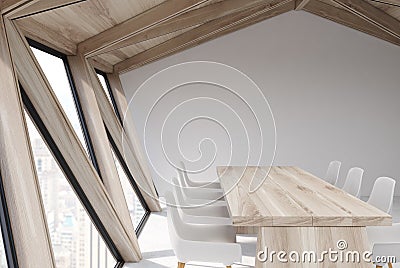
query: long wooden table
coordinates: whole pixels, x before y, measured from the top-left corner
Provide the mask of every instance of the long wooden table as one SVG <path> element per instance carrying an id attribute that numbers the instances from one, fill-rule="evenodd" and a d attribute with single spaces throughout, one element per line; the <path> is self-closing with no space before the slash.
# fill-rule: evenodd
<path id="1" fill-rule="evenodd" d="M 331 249 L 340 252 L 357 251 L 361 254 L 366 251 L 370 250 L 366 234 L 366 226 L 391 225 L 392 220 L 391 216 L 335 187 L 319 178 L 297 167 L 286 166 L 264 167 L 218 167 L 217 171 L 228 205 L 234 226 L 242 233 L 258 232 L 257 253 L 267 250 L 276 252 L 284 251 L 288 254 L 294 250 L 301 254 L 305 251 L 314 251 L 319 258 L 322 251 Z M 287 263 L 278 262 L 276 255 L 273 260 L 269 259 L 261 262 L 256 257 L 256 267 L 373 267 L 373 265 L 365 262 L 356 263 L 332 262 L 325 254 L 325 262 L 294 262 L 297 255 L 293 255 L 291 259 L 286 255 Z M 338 241 L 345 240 L 346 244 L 338 245 Z M 347 248 L 342 249 L 343 245 Z"/>

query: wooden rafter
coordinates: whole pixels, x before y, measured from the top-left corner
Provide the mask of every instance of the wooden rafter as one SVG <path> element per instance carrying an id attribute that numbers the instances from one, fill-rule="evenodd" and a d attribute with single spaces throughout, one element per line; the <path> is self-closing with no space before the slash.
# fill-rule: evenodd
<path id="1" fill-rule="evenodd" d="M 238 12 L 206 23 L 194 29 L 184 33 L 161 44 L 147 50 L 123 61 L 114 66 L 114 71 L 118 73 L 125 72 L 129 70 L 137 68 L 143 65 L 194 46 L 207 41 L 258 22 L 278 15 L 294 9 L 294 0 L 286 0 L 284 1 L 280 1 L 273 5 L 264 7 L 258 7 L 243 11 Z"/>
<path id="2" fill-rule="evenodd" d="M 85 0 L 32 0 L 27 4 L 22 7 L 17 9 L 10 12 L 7 16 L 10 19 L 15 19 L 28 16 L 55 9 L 77 3 L 87 1 Z"/>
<path id="3" fill-rule="evenodd" d="M 295 10 L 301 10 L 312 0 L 296 0 L 296 6 Z"/>
<path id="4" fill-rule="evenodd" d="M 115 121 L 115 128 L 122 128 L 122 133 L 118 131 L 116 137 L 114 133 L 114 140 L 117 147 L 123 147 L 124 157 L 139 188 L 151 211 L 154 212 L 161 211 L 160 203 L 156 197 L 158 196 L 153 181 L 147 158 L 142 150 L 141 145 L 133 119 L 132 115 L 129 111 L 128 102 L 126 97 L 118 73 L 106 74 L 110 85 L 110 89 L 114 97 L 116 106 L 120 115 L 121 115 L 123 122 L 120 127 L 118 125 L 117 121 Z M 113 135 L 113 134 L 110 130 L 110 134 Z M 111 124 L 110 129 L 113 128 Z"/>
<path id="5" fill-rule="evenodd" d="M 83 192 L 86 199 L 86 209 L 88 209 L 88 203 L 92 212 L 91 216 L 96 215 L 98 222 L 97 227 L 102 228 L 102 232 L 107 234 L 115 246 L 124 261 L 138 261 L 140 258 L 140 254 L 130 238 L 130 230 L 125 227 L 116 209 L 99 176 L 75 132 L 71 124 L 56 97 L 46 77 L 35 58 L 26 41 L 14 25 L 10 24 L 7 28 L 7 33 L 9 40 L 13 59 L 16 67 L 16 71 L 20 82 L 23 87 L 25 92 L 52 139 L 60 152 L 66 164 L 70 170 L 70 174 L 67 178 L 74 187 L 75 191 Z M 32 249 L 24 249 L 28 252 Z"/>
<path id="6" fill-rule="evenodd" d="M 0 8 L 1 14 L 5 14 L 15 9 L 23 6 L 27 4 L 33 0 L 1 0 L 0 3 Z"/>
<path id="7" fill-rule="evenodd" d="M 400 0 L 370 0 L 373 1 L 384 4 L 398 6 L 400 7 Z"/>
<path id="8" fill-rule="evenodd" d="M 245 1 L 241 0 L 226 0 L 192 10 L 182 14 L 172 19 L 150 28 L 145 31 L 140 32 L 101 51 L 102 53 L 106 53 L 118 49 L 137 43 L 161 36 L 181 30 L 194 26 L 202 24 L 207 22 L 247 8 L 256 7 L 254 6 L 271 4 L 274 0 L 249 0 Z"/>
<path id="9" fill-rule="evenodd" d="M 155 212 L 162 211 L 158 200 L 154 198 L 157 194 L 154 186 L 152 182 L 151 175 L 145 174 L 145 169 L 142 168 L 140 156 L 134 146 L 134 142 L 129 142 L 132 132 L 136 132 L 134 128 L 130 125 L 128 126 L 129 132 L 125 131 L 125 124 L 123 127 L 116 115 L 112 106 L 107 97 L 97 76 L 93 67 L 89 67 L 89 71 L 92 82 L 93 88 L 102 119 L 119 152 L 123 153 L 123 156 L 137 184 L 144 198 L 146 203 L 151 211 Z M 113 86 L 112 81 L 109 81 L 112 88 Z"/>
<path id="10" fill-rule="evenodd" d="M 369 3 L 364 0 L 330 0 L 332 1 L 340 6 L 345 9 L 359 17 L 375 25 L 380 28 L 384 31 L 394 36 L 395 37 L 400 39 L 400 21 L 396 19 L 380 9 Z"/>
<path id="11" fill-rule="evenodd" d="M 8 213 L 11 225 L 11 230 L 16 252 L 16 260 L 12 258 L 8 260 L 13 268 L 17 261 L 19 267 L 47 267 L 51 268 L 56 267 L 51 248 L 51 243 L 48 231 L 45 213 L 40 194 L 39 182 L 35 170 L 34 161 L 30 145 L 18 83 L 10 52 L 10 48 L 4 22 L 8 25 L 12 23 L 0 15 L 0 77 L 1 81 L 0 86 L 0 105 L 2 110 L 0 114 L 0 174 L 2 186 L 4 190 Z M 3 234 L 7 231 L 3 229 Z"/>
<path id="12" fill-rule="evenodd" d="M 340 8 L 335 7 L 325 3 L 318 1 L 311 1 L 308 5 L 304 7 L 304 10 L 314 14 L 352 28 L 387 41 L 395 44 L 400 46 L 400 40 L 397 38 L 383 31 L 378 27 L 359 17 L 350 12 Z"/>
<path id="13" fill-rule="evenodd" d="M 78 44 L 78 48 L 79 52 L 87 56 L 89 56 L 99 52 L 103 49 L 109 46 L 119 42 L 150 27 L 155 25 L 180 14 L 207 1 L 208 0 L 167 0 L 159 5 L 128 20 L 113 27 Z"/>
<path id="14" fill-rule="evenodd" d="M 98 91 L 98 81 L 92 81 L 92 73 L 94 73 L 94 69 L 88 66 L 86 59 L 81 55 L 76 56 L 69 56 L 68 59 L 77 94 L 78 94 L 85 120 L 88 132 L 90 136 L 92 145 L 96 158 L 103 183 L 111 199 L 124 227 L 127 231 L 128 236 L 136 251 L 137 255 L 130 261 L 136 261 L 142 258 L 134 228 L 132 223 L 117 169 L 114 160 L 111 147 L 107 137 L 107 133 L 103 123 L 103 118 L 99 106 L 110 103 L 105 99 L 102 104 L 96 97 L 95 91 Z M 93 82 L 97 82 L 96 86 Z"/>

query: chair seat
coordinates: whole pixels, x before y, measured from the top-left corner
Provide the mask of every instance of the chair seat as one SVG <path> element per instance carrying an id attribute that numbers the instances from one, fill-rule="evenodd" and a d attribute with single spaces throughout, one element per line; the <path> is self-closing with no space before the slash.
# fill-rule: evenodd
<path id="1" fill-rule="evenodd" d="M 229 266 L 235 262 L 241 262 L 242 253 L 240 245 L 233 243 L 204 242 L 196 241 L 183 240 L 174 250 L 175 253 L 179 262 L 183 263 L 194 262 L 202 262 L 221 263 L 226 266 Z"/>
<path id="2" fill-rule="evenodd" d="M 396 260 L 400 260 L 400 224 L 395 224 L 391 226 L 375 226 L 367 227 L 367 233 L 369 241 L 373 254 L 372 258 L 374 259 L 377 256 L 395 256 Z M 383 266 L 386 263 L 380 263 L 378 262 L 374 264 Z"/>
<path id="3" fill-rule="evenodd" d="M 192 182 L 188 183 L 190 187 L 197 187 L 203 189 L 221 189 L 221 184 L 218 182 L 206 182 L 190 181 Z"/>
<path id="4" fill-rule="evenodd" d="M 188 223 L 199 224 L 206 224 L 225 225 L 232 225 L 232 220 L 228 217 L 209 216 L 205 216 L 191 215 L 184 212 L 186 211 L 183 210 L 181 215 L 183 220 L 184 221 Z"/>
<path id="5" fill-rule="evenodd" d="M 367 233 L 371 248 L 374 244 L 379 243 L 395 243 L 400 242 L 400 224 L 394 224 L 391 226 L 371 226 L 367 227 Z"/>
<path id="6" fill-rule="evenodd" d="M 184 220 L 185 216 L 183 211 L 197 211 L 200 209 L 221 209 L 225 207 L 213 206 L 203 207 L 196 209 L 180 209 L 172 192 L 166 192 L 166 200 L 168 204 L 168 212 L 167 216 L 169 233 L 172 246 L 179 263 L 179 267 L 184 267 L 186 263 L 193 261 L 198 262 L 202 262 L 221 263 L 228 267 L 234 263 L 241 261 L 242 254 L 240 245 L 236 244 L 236 234 L 234 228 L 230 223 L 225 225 L 221 222 L 218 224 L 204 224 L 205 221 L 209 221 L 213 218 L 210 216 L 201 218 L 201 222 L 191 223 Z M 196 217 L 188 217 L 192 220 L 196 220 Z"/>

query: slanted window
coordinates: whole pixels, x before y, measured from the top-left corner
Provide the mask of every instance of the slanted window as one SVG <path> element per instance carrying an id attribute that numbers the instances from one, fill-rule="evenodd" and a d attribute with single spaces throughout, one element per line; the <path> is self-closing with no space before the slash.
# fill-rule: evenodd
<path id="1" fill-rule="evenodd" d="M 73 189 L 35 126 L 28 116 L 26 116 L 29 133 L 45 211 L 51 240 L 57 268 L 114 268 L 117 262 L 107 247 Z M 94 154 L 86 128 L 78 98 L 69 75 L 68 65 L 66 57 L 54 51 L 48 52 L 38 48 L 37 43 L 32 49 L 37 60 L 52 88 L 59 102 L 83 147 L 85 148 L 93 163 L 97 167 Z"/>
<path id="2" fill-rule="evenodd" d="M 26 115 L 28 130 L 38 177 L 44 207 L 49 231 L 57 268 L 109 268 L 114 267 L 117 263 L 109 251 L 68 181 L 33 123 L 28 115 Z M 43 163 L 40 171 L 37 165 L 38 163 Z"/>
<path id="3" fill-rule="evenodd" d="M 136 230 L 137 230 L 147 211 L 144 209 L 142 204 L 133 188 L 133 187 L 129 180 L 126 172 L 122 166 L 120 162 L 114 152 L 113 155 L 114 159 L 117 169 L 118 173 L 124 193 L 125 197 L 128 207 L 132 222 Z"/>

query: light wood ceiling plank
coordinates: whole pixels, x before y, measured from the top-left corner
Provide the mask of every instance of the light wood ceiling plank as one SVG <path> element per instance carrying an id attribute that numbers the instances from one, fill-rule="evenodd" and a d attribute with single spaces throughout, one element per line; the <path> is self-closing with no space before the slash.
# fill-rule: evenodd
<path id="1" fill-rule="evenodd" d="M 34 0 L 1 0 L 0 2 L 0 6 L 1 14 L 5 14 L 9 12 L 14 9 L 21 7 L 30 2 Z"/>
<path id="2" fill-rule="evenodd" d="M 113 71 L 113 66 L 106 61 L 101 58 L 97 56 L 93 57 L 88 59 L 88 60 L 91 66 L 92 66 L 96 69 L 101 71 L 105 73 L 112 73 Z"/>
<path id="3" fill-rule="evenodd" d="M 400 46 L 400 40 L 385 32 L 376 26 L 353 14 L 352 13 L 340 8 L 337 8 L 328 4 L 318 1 L 312 1 L 303 9 L 306 11 L 330 20 L 354 29 L 368 34 L 387 41 Z"/>
<path id="4" fill-rule="evenodd" d="M 297 0 L 296 2 L 296 6 L 295 10 L 301 10 L 311 1 L 309 0 Z"/>
<path id="5" fill-rule="evenodd" d="M 162 58 L 210 40 L 253 24 L 289 11 L 294 9 L 294 2 L 290 0 L 281 1 L 271 6 L 265 8 L 259 7 L 243 11 L 214 20 L 204 24 L 190 31 L 184 33 L 157 46 L 147 50 L 137 55 L 119 63 L 114 66 L 114 71 L 119 73 L 128 71 Z"/>
<path id="6" fill-rule="evenodd" d="M 45 45 L 54 49 L 67 55 L 75 55 L 77 48 L 75 43 L 64 35 L 62 35 L 60 31 L 57 31 L 34 20 L 26 21 L 28 20 L 13 20 L 22 32 L 23 32 L 24 36 L 34 40 Z"/>
<path id="7" fill-rule="evenodd" d="M 208 0 L 167 0 L 159 5 L 128 20 L 113 27 L 78 44 L 78 49 L 82 54 L 89 55 L 108 46 L 116 43 L 156 24 L 178 15 L 194 7 L 207 1 Z"/>
<path id="8" fill-rule="evenodd" d="M 88 1 L 86 0 L 37 0 L 35 1 L 31 1 L 31 3 L 23 8 L 21 8 L 15 11 L 11 12 L 8 16 L 9 19 L 15 19 L 23 17 L 25 17 L 43 12 L 52 10 L 58 8 L 67 6 L 81 2 Z"/>
<path id="9" fill-rule="evenodd" d="M 371 4 L 363 0 L 331 0 L 350 12 L 367 21 L 377 26 L 386 32 L 400 39 L 400 21 L 378 8 Z"/>
<path id="10" fill-rule="evenodd" d="M 191 10 L 172 19 L 150 28 L 147 30 L 134 35 L 122 41 L 103 49 L 101 52 L 105 53 L 128 46 L 161 36 L 181 30 L 207 22 L 241 10 L 246 8 L 250 8 L 261 4 L 266 5 L 273 2 L 272 0 L 250 0 L 246 1 L 240 0 L 226 0 L 196 9 Z"/>

